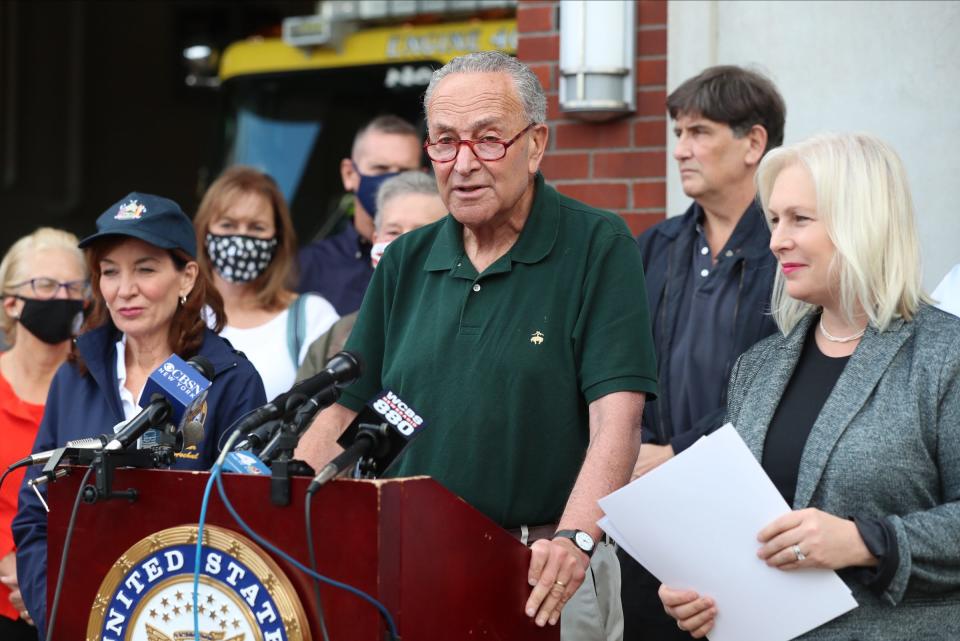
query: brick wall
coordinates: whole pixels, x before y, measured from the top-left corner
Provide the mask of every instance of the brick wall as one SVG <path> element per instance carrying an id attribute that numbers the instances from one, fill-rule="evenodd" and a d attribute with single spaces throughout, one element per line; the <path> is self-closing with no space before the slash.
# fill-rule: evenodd
<path id="1" fill-rule="evenodd" d="M 532 67 L 546 90 L 551 137 L 542 167 L 545 177 L 563 193 L 597 207 L 613 210 L 623 217 L 635 234 L 664 218 L 666 202 L 666 172 L 667 164 L 665 110 L 667 34 L 667 0 L 637 0 L 636 52 L 637 110 L 628 117 L 604 123 L 591 123 L 576 120 L 560 112 L 558 94 L 559 48 L 559 2 L 555 0 L 520 0 L 517 11 L 518 35 L 518 58 Z"/>

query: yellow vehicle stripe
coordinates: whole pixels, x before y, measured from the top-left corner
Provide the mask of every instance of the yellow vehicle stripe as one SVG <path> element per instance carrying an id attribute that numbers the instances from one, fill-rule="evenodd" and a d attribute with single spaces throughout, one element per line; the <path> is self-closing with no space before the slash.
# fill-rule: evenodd
<path id="1" fill-rule="evenodd" d="M 517 37 L 516 19 L 501 20 L 479 20 L 416 26 L 408 25 L 371 28 L 352 34 L 345 38 L 339 50 L 325 47 L 303 49 L 291 46 L 278 39 L 257 38 L 231 44 L 224 52 L 219 71 L 220 80 L 227 80 L 236 76 L 419 61 L 435 61 L 444 64 L 456 56 L 475 51 L 494 50 L 515 53 Z"/>

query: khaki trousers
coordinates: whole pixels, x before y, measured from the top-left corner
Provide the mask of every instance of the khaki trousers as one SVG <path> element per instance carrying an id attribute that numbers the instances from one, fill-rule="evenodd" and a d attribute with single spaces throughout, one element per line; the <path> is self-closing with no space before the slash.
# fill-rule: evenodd
<path id="1" fill-rule="evenodd" d="M 616 546 L 611 543 L 599 542 L 591 559 L 591 563 L 583 583 L 561 612 L 561 641 L 623 641 L 623 613 L 620 592 L 621 584 L 620 567 L 616 552 Z"/>

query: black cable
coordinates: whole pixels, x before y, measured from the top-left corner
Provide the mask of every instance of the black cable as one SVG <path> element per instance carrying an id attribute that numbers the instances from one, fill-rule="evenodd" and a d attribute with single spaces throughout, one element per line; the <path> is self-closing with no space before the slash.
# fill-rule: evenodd
<path id="1" fill-rule="evenodd" d="M 16 468 L 11 467 L 9 468 L 3 472 L 2 476 L 0 476 L 0 488 L 2 488 L 3 483 L 6 478 L 11 471 Z"/>
<path id="2" fill-rule="evenodd" d="M 308 495 L 305 498 L 305 516 L 306 538 L 310 568 L 315 573 L 319 574 L 317 565 L 312 532 L 311 513 L 312 496 Z M 329 637 L 326 625 L 320 590 L 320 581 L 316 576 L 311 577 L 321 633 L 324 641 L 329 641 Z"/>
<path id="3" fill-rule="evenodd" d="M 387 629 L 388 638 L 392 641 L 400 641 L 400 636 L 397 632 L 395 623 L 386 606 L 373 597 L 350 585 L 318 574 L 298 561 L 256 532 L 241 518 L 227 497 L 222 475 L 211 476 L 211 481 L 215 482 L 222 502 L 234 520 L 251 538 L 262 546 L 273 552 L 306 574 L 318 577 L 323 582 L 336 588 L 342 589 L 368 602 L 377 609 Z"/>
<path id="4" fill-rule="evenodd" d="M 55 622 L 64 579 L 70 543 L 71 541 L 77 515 L 81 501 L 84 488 L 93 469 L 88 467 L 79 485 L 77 493 L 68 524 L 64 540 L 54 597 L 48 620 L 46 634 L 46 640 L 51 641 L 52 637 L 52 632 Z"/>

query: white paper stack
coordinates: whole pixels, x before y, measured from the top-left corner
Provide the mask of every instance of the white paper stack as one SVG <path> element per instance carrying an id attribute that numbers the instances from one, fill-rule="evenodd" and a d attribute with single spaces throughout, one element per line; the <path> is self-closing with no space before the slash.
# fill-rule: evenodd
<path id="1" fill-rule="evenodd" d="M 598 523 L 603 530 L 665 585 L 692 590 L 715 599 L 719 615 L 708 637 L 711 641 L 788 641 L 858 606 L 854 598 L 834 571 L 821 569 L 784 571 L 769 567 L 757 557 L 759 531 L 790 509 L 734 428 L 729 424 L 633 482 L 598 501 L 606 516 Z"/>

